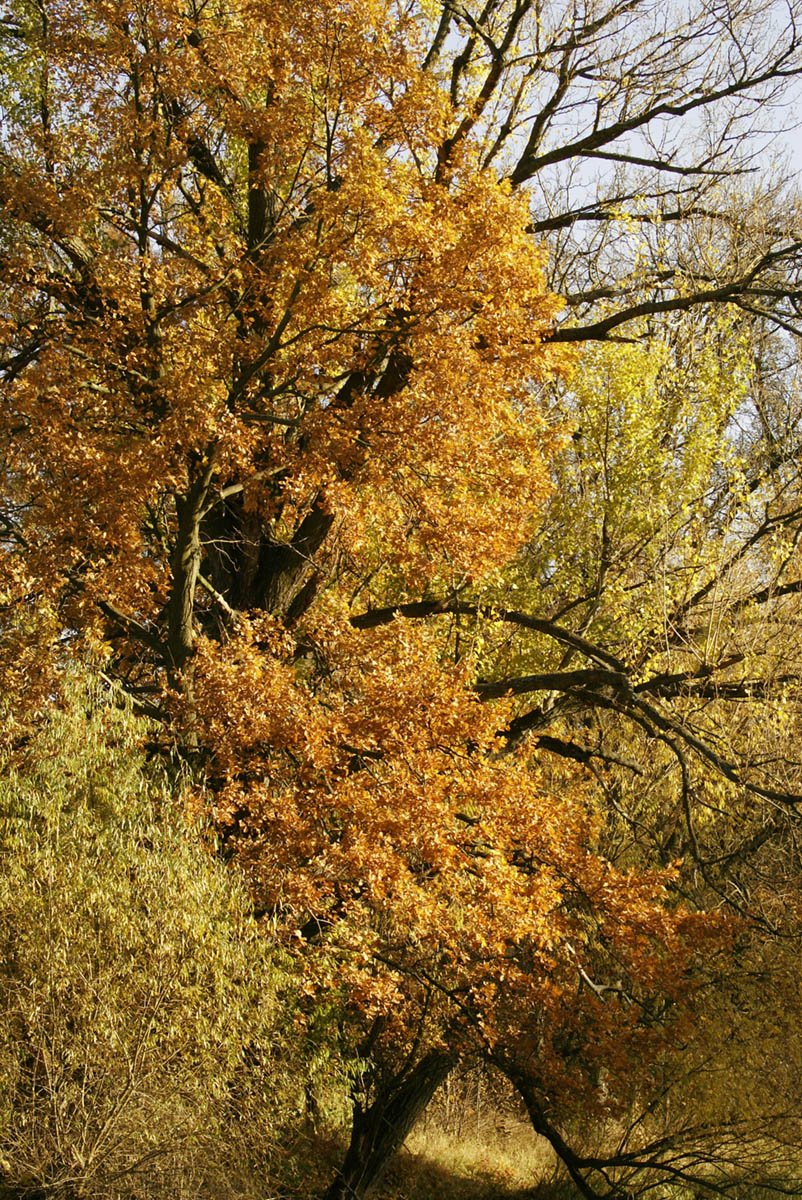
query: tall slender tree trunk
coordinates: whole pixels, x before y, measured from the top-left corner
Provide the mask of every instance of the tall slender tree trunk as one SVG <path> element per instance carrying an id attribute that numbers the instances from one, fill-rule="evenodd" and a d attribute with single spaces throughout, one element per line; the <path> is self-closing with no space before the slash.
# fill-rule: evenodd
<path id="1" fill-rule="evenodd" d="M 400 1084 L 383 1089 L 369 1108 L 363 1110 L 358 1104 L 354 1105 L 351 1139 L 343 1164 L 323 1200 L 361 1200 L 378 1181 L 391 1160 L 424 1112 L 435 1093 L 455 1065 L 455 1057 L 443 1051 L 430 1051 Z"/>

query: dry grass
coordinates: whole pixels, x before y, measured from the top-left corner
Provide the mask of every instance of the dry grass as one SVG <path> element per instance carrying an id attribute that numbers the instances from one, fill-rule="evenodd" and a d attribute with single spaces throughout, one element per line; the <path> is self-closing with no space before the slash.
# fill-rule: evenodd
<path id="1" fill-rule="evenodd" d="M 444 1089 L 424 1122 L 419 1125 L 388 1172 L 377 1193 L 377 1200 L 524 1200 L 566 1200 L 571 1193 L 567 1192 L 553 1152 L 546 1142 L 536 1136 L 510 1094 L 494 1078 L 474 1073 Z"/>
<path id="2" fill-rule="evenodd" d="M 521 1126 L 494 1137 L 486 1133 L 457 1136 L 432 1127 L 414 1136 L 402 1152 L 379 1190 L 380 1200 L 441 1200 L 445 1195 L 451 1200 L 498 1200 L 504 1196 L 534 1195 L 535 1191 L 546 1200 L 544 1185 L 555 1180 L 555 1161 L 550 1150 L 532 1134 L 531 1129 Z"/>

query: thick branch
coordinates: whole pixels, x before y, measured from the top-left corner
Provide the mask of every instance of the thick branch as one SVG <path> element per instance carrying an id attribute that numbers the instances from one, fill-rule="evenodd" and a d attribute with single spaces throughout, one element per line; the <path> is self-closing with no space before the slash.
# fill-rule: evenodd
<path id="1" fill-rule="evenodd" d="M 575 650 L 589 659 L 614 671 L 625 672 L 626 668 L 624 663 L 606 650 L 594 645 L 579 635 L 547 619 L 535 617 L 514 610 L 496 609 L 492 607 L 446 599 L 413 602 L 368 610 L 351 618 L 352 626 L 359 629 L 375 628 L 389 623 L 397 617 L 412 619 L 427 618 L 434 615 L 464 615 L 516 625 L 544 635 Z"/>
<path id="2" fill-rule="evenodd" d="M 194 645 L 194 616 L 195 594 L 201 562 L 200 528 L 214 471 L 215 453 L 210 450 L 198 478 L 184 496 L 176 496 L 175 501 L 178 524 L 178 531 L 171 559 L 172 582 L 168 611 L 168 647 L 172 665 L 181 671 L 191 655 Z"/>

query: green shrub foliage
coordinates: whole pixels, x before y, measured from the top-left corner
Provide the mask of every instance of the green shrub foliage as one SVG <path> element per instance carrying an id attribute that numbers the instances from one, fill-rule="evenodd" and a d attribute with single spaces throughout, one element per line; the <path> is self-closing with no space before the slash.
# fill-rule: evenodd
<path id="1" fill-rule="evenodd" d="M 85 682 L 67 687 L 67 697 L 23 752 L 3 764 L 0 798 L 0 1196 L 106 1197 L 249 1196 L 270 1169 L 270 1153 L 303 1088 L 287 1065 L 295 1010 L 287 964 L 251 918 L 244 893 L 188 820 L 175 783 L 147 765 L 140 747 L 143 730 L 108 694 Z"/>

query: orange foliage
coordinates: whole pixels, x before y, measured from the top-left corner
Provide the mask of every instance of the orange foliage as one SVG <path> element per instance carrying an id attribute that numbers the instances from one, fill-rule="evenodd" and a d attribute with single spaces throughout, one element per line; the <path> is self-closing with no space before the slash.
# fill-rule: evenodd
<path id="1" fill-rule="evenodd" d="M 35 496 L 33 564 L 53 586 L 79 571 L 82 600 L 105 599 L 154 619 L 171 586 L 170 563 L 142 516 L 192 485 L 198 460 L 213 459 L 212 493 L 235 483 L 261 521 L 285 537 L 315 499 L 336 519 L 340 549 L 416 582 L 435 576 L 482 575 L 507 559 L 528 529 L 546 490 L 542 458 L 553 439 L 538 411 L 532 383 L 566 359 L 540 342 L 560 306 L 543 288 L 542 252 L 526 234 L 526 205 L 472 161 L 469 147 L 448 183 L 434 181 L 432 163 L 443 125 L 443 97 L 414 63 L 414 29 L 388 2 L 354 10 L 325 2 L 295 14 L 281 4 L 234 5 L 222 16 L 190 22 L 179 5 L 152 5 L 134 17 L 127 6 L 92 2 L 54 8 L 41 54 L 53 73 L 49 137 L 33 123 L 18 132 L 29 141 L 23 162 L 5 165 L 0 194 L 15 241 L 5 261 L 9 337 L 21 345 L 39 328 L 35 357 L 6 386 L 7 423 L 17 431 L 8 471 Z"/>
<path id="2" fill-rule="evenodd" d="M 595 828 L 578 772 L 550 775 L 500 745 L 506 707 L 482 705 L 472 694 L 473 657 L 450 656 L 442 633 L 395 624 L 368 632 L 348 625 L 349 596 L 389 597 L 486 578 L 508 563 L 533 527 L 548 490 L 548 460 L 561 432 L 547 427 L 537 382 L 571 365 L 566 351 L 544 342 L 561 304 L 543 286 L 543 250 L 528 237 L 526 204 L 479 163 L 468 138 L 442 167 L 447 105 L 438 87 L 418 66 L 420 13 L 389 1 L 287 3 L 241 0 L 194 14 L 173 0 L 134 6 L 106 0 L 47 4 L 47 27 L 25 18 L 35 78 L 49 80 L 47 113 L 19 88 L 15 130 L 2 151 L 4 370 L 2 432 L 7 496 L 20 500 L 8 522 L 8 543 L 36 590 L 58 608 L 60 628 L 107 638 L 109 666 L 150 709 L 180 706 L 179 725 L 206 757 L 218 824 L 250 877 L 256 898 L 286 932 L 325 943 L 326 955 L 309 954 L 311 974 L 337 985 L 362 1021 L 381 1016 L 386 1052 L 404 1053 L 427 1011 L 428 1039 L 534 1049 L 554 1096 L 579 1062 L 584 1073 L 647 1030 L 647 1006 L 683 991 L 700 925 L 666 906 L 662 880 L 620 875 L 594 853 Z M 606 1004 L 589 983 L 598 971 L 620 977 L 630 1005 Z"/>
<path id="3" fill-rule="evenodd" d="M 414 1044 L 477 1049 L 533 1070 L 550 1108 L 619 1111 L 629 1094 L 633 1064 L 654 1052 L 666 1036 L 666 1012 L 672 1006 L 672 1036 L 695 990 L 693 964 L 727 944 L 727 922 L 673 907 L 666 891 L 672 872 L 623 874 L 596 853 L 597 823 L 581 772 L 563 766 L 554 774 L 534 765 L 527 753 L 505 754 L 497 730 L 507 715 L 504 704 L 490 708 L 471 695 L 471 658 L 448 666 L 430 628 L 388 627 L 368 632 L 316 622 L 316 653 L 332 665 L 327 681 L 312 695 L 282 638 L 260 620 L 243 632 L 236 647 L 205 642 L 198 652 L 199 716 L 218 770 L 216 816 L 250 881 L 260 907 L 277 917 L 300 948 L 309 936 L 325 953 L 307 953 L 311 980 L 341 998 L 361 1029 L 375 1025 L 374 1051 L 399 1066 Z M 592 1086 L 602 1069 L 609 1086 L 603 1092 Z"/>

